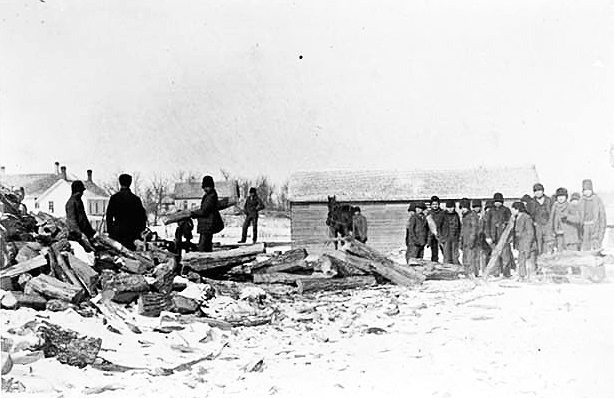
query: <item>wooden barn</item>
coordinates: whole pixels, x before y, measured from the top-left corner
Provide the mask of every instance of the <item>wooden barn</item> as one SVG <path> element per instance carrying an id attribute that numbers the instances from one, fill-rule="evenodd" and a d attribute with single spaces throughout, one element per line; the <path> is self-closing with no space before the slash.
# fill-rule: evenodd
<path id="1" fill-rule="evenodd" d="M 305 246 L 312 253 L 319 253 L 325 250 L 324 243 L 328 236 L 328 229 L 325 223 L 327 216 L 327 196 L 336 195 L 338 201 L 360 206 L 362 213 L 368 219 L 368 244 L 381 251 L 387 252 L 404 246 L 405 228 L 408 216 L 407 210 L 410 202 L 418 200 L 428 201 L 433 194 L 439 196 L 441 200 L 452 199 L 458 200 L 464 197 L 486 200 L 491 198 L 495 192 L 500 192 L 504 195 L 507 205 L 527 194 L 532 194 L 532 185 L 539 181 L 535 166 L 483 168 L 444 171 L 438 170 L 404 171 L 331 171 L 301 172 L 292 174 L 289 185 L 289 198 L 291 210 L 291 238 L 295 246 Z"/>

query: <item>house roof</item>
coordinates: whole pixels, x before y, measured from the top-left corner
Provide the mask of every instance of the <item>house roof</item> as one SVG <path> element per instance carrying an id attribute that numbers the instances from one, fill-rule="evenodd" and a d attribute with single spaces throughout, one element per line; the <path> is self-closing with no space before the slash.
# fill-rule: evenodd
<path id="1" fill-rule="evenodd" d="M 299 172 L 292 175 L 289 184 L 289 198 L 291 202 L 327 202 L 327 196 L 336 195 L 338 201 L 401 201 L 426 199 L 437 194 L 441 199 L 466 197 L 473 198 L 491 198 L 494 192 L 501 192 L 504 196 L 518 198 L 531 190 L 534 183 L 538 181 L 538 176 L 534 165 L 526 166 L 491 168 L 482 167 L 462 170 L 425 170 L 403 171 L 333 171 Z"/>
<path id="2" fill-rule="evenodd" d="M 199 199 L 203 197 L 203 192 L 200 181 L 189 181 L 187 182 L 179 182 L 175 184 L 174 193 L 174 198 L 178 200 L 181 199 Z M 219 197 L 225 197 L 238 198 L 239 196 L 238 183 L 234 180 L 230 181 L 215 181 L 215 188 Z"/>
<path id="3" fill-rule="evenodd" d="M 25 192 L 26 197 L 36 197 L 40 196 L 53 186 L 58 181 L 62 179 L 61 174 L 49 173 L 40 173 L 38 174 L 8 174 L 0 175 L 0 182 L 7 187 L 23 187 Z M 92 181 L 82 180 L 87 190 L 98 196 L 108 197 L 109 196 L 107 192 Z M 76 179 L 70 179 L 66 182 L 71 182 Z"/>

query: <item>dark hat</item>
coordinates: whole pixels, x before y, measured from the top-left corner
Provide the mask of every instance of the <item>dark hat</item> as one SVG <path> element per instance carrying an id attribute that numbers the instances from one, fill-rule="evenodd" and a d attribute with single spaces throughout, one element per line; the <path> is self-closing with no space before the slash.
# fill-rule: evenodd
<path id="1" fill-rule="evenodd" d="M 255 187 L 251 187 L 249 190 L 250 195 L 252 193 L 256 194 L 257 192 L 256 188 Z"/>
<path id="2" fill-rule="evenodd" d="M 430 201 L 432 202 L 430 203 L 434 202 L 438 202 L 439 204 L 440 200 L 438 196 L 432 196 Z"/>
<path id="3" fill-rule="evenodd" d="M 121 186 L 125 187 L 129 187 L 131 185 L 132 181 L 132 177 L 128 174 L 121 174 L 118 179 Z"/>
<path id="4" fill-rule="evenodd" d="M 424 202 L 418 202 L 415 204 L 415 208 L 419 208 L 423 210 L 427 209 L 426 208 L 426 206 Z"/>
<path id="5" fill-rule="evenodd" d="M 493 202 L 499 202 L 503 203 L 504 202 L 504 198 L 502 194 L 498 192 L 494 194 L 493 198 Z"/>
<path id="6" fill-rule="evenodd" d="M 485 209 L 491 208 L 492 207 L 494 203 L 493 200 L 489 199 L 487 201 L 486 199 L 485 205 Z"/>
<path id="7" fill-rule="evenodd" d="M 412 202 L 413 203 L 410 203 L 408 208 L 408 212 L 412 212 L 413 210 L 415 213 L 416 205 L 416 204 Z"/>
<path id="8" fill-rule="evenodd" d="M 582 183 L 582 190 L 593 190 L 593 185 L 592 180 L 588 179 L 584 179 Z"/>
<path id="9" fill-rule="evenodd" d="M 566 188 L 561 187 L 556 190 L 556 191 L 555 197 L 562 196 L 568 197 L 568 192 Z"/>
<path id="10" fill-rule="evenodd" d="M 454 208 L 456 204 L 454 200 L 450 199 L 448 199 L 447 201 L 446 199 L 445 205 L 446 203 L 446 208 Z"/>
<path id="11" fill-rule="evenodd" d="M 361 212 L 361 210 L 359 206 L 357 206 L 353 208 L 353 211 L 356 212 Z"/>
<path id="12" fill-rule="evenodd" d="M 71 185 L 71 189 L 72 193 L 84 192 L 86 190 L 84 185 L 82 181 L 78 180 L 74 180 Z"/>
<path id="13" fill-rule="evenodd" d="M 581 195 L 579 193 L 575 192 L 573 193 L 572 194 L 570 199 L 571 201 L 575 200 L 579 200 L 581 199 Z"/>
<path id="14" fill-rule="evenodd" d="M 521 198 L 521 202 L 528 203 L 532 199 L 530 195 L 526 194 Z"/>
<path id="15" fill-rule="evenodd" d="M 533 188 L 533 192 L 540 191 L 540 190 L 543 191 L 545 190 L 543 185 L 541 183 L 538 183 L 534 184 Z"/>
<path id="16" fill-rule="evenodd" d="M 204 177 L 203 178 L 202 182 L 202 186 L 203 188 L 207 187 L 214 188 L 214 181 L 212 177 L 208 175 Z"/>
<path id="17" fill-rule="evenodd" d="M 526 208 L 524 203 L 522 202 L 515 202 L 512 204 L 512 208 L 516 209 L 521 212 L 526 212 Z"/>
<path id="18" fill-rule="evenodd" d="M 480 208 L 482 207 L 482 203 L 480 199 L 473 199 L 471 203 L 473 209 L 474 208 L 478 207 Z"/>
<path id="19" fill-rule="evenodd" d="M 471 203 L 469 199 L 467 198 L 462 198 L 459 203 L 459 207 L 461 208 L 470 209 Z"/>

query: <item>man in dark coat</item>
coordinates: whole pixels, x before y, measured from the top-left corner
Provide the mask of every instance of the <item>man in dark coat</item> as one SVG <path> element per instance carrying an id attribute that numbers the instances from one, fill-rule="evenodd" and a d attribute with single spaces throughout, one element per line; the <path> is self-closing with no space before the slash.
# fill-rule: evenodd
<path id="1" fill-rule="evenodd" d="M 595 194 L 593 190 L 593 182 L 589 179 L 585 179 L 582 184 L 582 197 L 579 202 L 578 206 L 582 223 L 582 240 L 581 247 L 583 251 L 594 250 L 600 250 L 605 236 L 607 221 L 605 209 L 603 202 L 600 197 Z"/>
<path id="2" fill-rule="evenodd" d="M 444 215 L 444 211 L 440 207 L 440 199 L 436 196 L 432 196 L 431 201 L 431 209 L 426 218 L 431 218 L 432 222 L 437 230 L 436 233 L 431 232 L 427 243 L 427 247 L 430 247 L 431 253 L 431 261 L 435 262 L 439 262 L 439 244 L 440 246 L 439 233 Z"/>
<path id="3" fill-rule="evenodd" d="M 360 207 L 357 206 L 353 208 L 352 233 L 354 238 L 362 243 L 366 243 L 367 239 L 368 228 L 366 216 L 362 215 Z"/>
<path id="4" fill-rule="evenodd" d="M 479 276 L 480 250 L 479 243 L 480 221 L 480 217 L 477 212 L 471 209 L 471 204 L 470 200 L 465 198 L 460 201 L 460 207 L 462 215 L 462 220 L 460 242 L 462 253 L 462 263 L 468 276 L 470 275 Z M 482 206 L 478 200 L 478 205 L 478 209 Z"/>
<path id="5" fill-rule="evenodd" d="M 534 231 L 535 231 L 531 217 L 527 214 L 524 202 L 514 202 L 511 210 L 514 220 L 514 243 L 515 247 L 518 251 L 518 268 L 519 280 L 524 280 L 529 276 L 527 272 L 531 270 L 527 267 L 527 261 L 531 260 L 531 254 L 533 249 L 534 237 Z"/>
<path id="6" fill-rule="evenodd" d="M 85 187 L 82 181 L 77 180 L 71 183 L 71 190 L 72 194 L 65 206 L 66 215 L 68 227 L 68 238 L 77 241 L 87 250 L 92 250 L 88 240 L 92 238 L 97 233 L 92 227 L 87 217 L 82 199 L 83 194 L 85 191 Z"/>
<path id="7" fill-rule="evenodd" d="M 493 200 L 494 206 L 486 213 L 485 222 L 485 228 L 486 242 L 493 247 L 497 244 L 503 232 L 510 220 L 511 214 L 511 210 L 503 205 L 504 201 L 503 195 L 500 193 L 495 193 Z M 511 277 L 511 268 L 513 259 L 509 242 L 506 242 L 503 248 L 501 255 L 497 260 L 497 267 L 493 270 L 493 275 L 498 276 L 502 272 L 505 277 Z"/>
<path id="8" fill-rule="evenodd" d="M 146 229 L 146 212 L 139 197 L 134 194 L 130 189 L 132 178 L 129 174 L 123 174 L 119 176 L 120 191 L 112 195 L 109 201 L 106 213 L 107 230 L 111 238 L 117 241 L 130 250 L 135 250 L 136 248 L 134 240 L 141 239 L 141 233 Z"/>
<path id="9" fill-rule="evenodd" d="M 245 243 L 247 238 L 247 232 L 250 224 L 252 224 L 252 239 L 255 244 L 257 240 L 257 227 L 258 223 L 259 211 L 263 210 L 265 207 L 262 201 L 257 194 L 256 188 L 252 187 L 249 191 L 249 194 L 246 200 L 244 207 L 244 212 L 246 216 L 242 229 L 242 237 L 239 243 Z"/>
<path id="10" fill-rule="evenodd" d="M 200 209 L 191 212 L 193 218 L 197 218 L 197 231 L 200 235 L 198 247 L 198 251 L 208 252 L 212 252 L 212 244 L 213 234 L 220 232 L 224 228 L 224 224 L 218 209 L 218 196 L 215 190 L 212 176 L 205 176 L 202 181 L 202 188 L 205 194 L 202 199 Z"/>
<path id="11" fill-rule="evenodd" d="M 424 255 L 424 246 L 426 245 L 429 232 L 427 221 L 424 213 L 426 206 L 423 202 L 419 202 L 410 206 L 415 212 L 413 215 L 411 215 L 408 221 L 406 233 L 406 243 L 407 247 L 406 258 L 408 262 L 412 258 L 422 259 Z"/>
<path id="12" fill-rule="evenodd" d="M 532 220 L 535 228 L 535 236 L 537 247 L 536 256 L 540 255 L 551 251 L 552 242 L 551 233 L 549 226 L 550 213 L 552 208 L 553 203 L 550 197 L 544 195 L 544 186 L 540 183 L 536 183 L 533 188 L 534 196 L 526 205 L 526 209 Z"/>
<path id="13" fill-rule="evenodd" d="M 446 207 L 440 227 L 438 227 L 438 238 L 443 247 L 444 263 L 459 264 L 459 244 L 461 228 L 460 219 L 455 208 L 455 200 L 446 200 Z"/>

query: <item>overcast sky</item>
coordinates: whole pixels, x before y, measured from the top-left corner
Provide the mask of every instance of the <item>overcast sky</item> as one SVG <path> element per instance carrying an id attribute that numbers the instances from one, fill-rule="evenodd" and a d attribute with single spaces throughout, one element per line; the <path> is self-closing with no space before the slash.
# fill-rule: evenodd
<path id="1" fill-rule="evenodd" d="M 548 192 L 563 184 L 576 191 L 582 178 L 593 177 L 597 190 L 614 190 L 614 169 L 609 165 L 608 150 L 614 139 L 614 0 L 551 1 L 529 0 L 370 0 L 275 0 L 159 1 L 7 0 L 0 3 L 0 160 L 9 173 L 51 171 L 56 160 L 68 165 L 69 172 L 85 176 L 85 169 L 94 168 L 94 178 L 107 178 L 118 170 L 170 174 L 179 169 L 219 175 L 220 167 L 245 177 L 266 174 L 281 182 L 296 170 L 453 168 L 482 165 L 535 163 Z"/>

